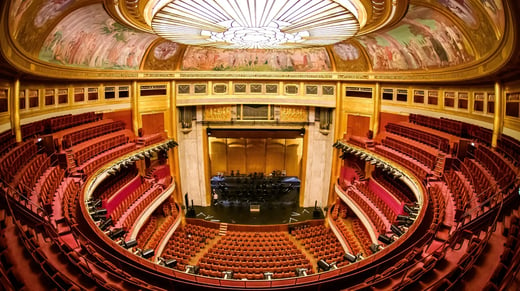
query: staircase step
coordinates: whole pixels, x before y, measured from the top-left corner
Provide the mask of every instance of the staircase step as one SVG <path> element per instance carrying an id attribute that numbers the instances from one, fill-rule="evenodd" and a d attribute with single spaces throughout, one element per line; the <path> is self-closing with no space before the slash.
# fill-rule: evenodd
<path id="1" fill-rule="evenodd" d="M 221 236 L 225 236 L 227 234 L 227 230 L 228 224 L 226 223 L 221 223 L 219 229 L 219 235 Z"/>

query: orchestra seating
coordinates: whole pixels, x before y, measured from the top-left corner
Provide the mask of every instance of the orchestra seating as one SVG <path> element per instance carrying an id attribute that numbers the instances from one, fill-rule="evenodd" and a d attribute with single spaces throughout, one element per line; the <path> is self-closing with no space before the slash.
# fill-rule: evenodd
<path id="1" fill-rule="evenodd" d="M 314 226 L 297 227 L 289 233 L 313 256 L 315 260 L 324 260 L 328 263 L 336 262 L 338 267 L 344 264 L 343 256 L 345 252 L 337 238 L 331 230 L 323 225 L 318 225 Z"/>
<path id="2" fill-rule="evenodd" d="M 216 229 L 191 224 L 187 224 L 181 229 L 177 229 L 169 241 L 161 256 L 166 259 L 175 259 L 177 262 L 176 269 L 184 271 L 186 267 L 198 252 L 205 248 L 208 243 L 218 235 L 218 230 Z M 201 272 L 204 269 L 201 263 Z"/>
<path id="3" fill-rule="evenodd" d="M 234 279 L 262 280 L 265 272 L 271 272 L 274 278 L 283 278 L 294 277 L 296 268 L 306 268 L 309 275 L 315 272 L 309 260 L 301 250 L 297 248 L 293 240 L 291 240 L 287 232 L 258 232 L 236 231 L 228 231 L 226 235 L 218 237 L 216 242 L 199 261 L 200 271 L 201 274 L 213 277 L 222 277 L 222 272 L 227 271 L 232 271 Z"/>

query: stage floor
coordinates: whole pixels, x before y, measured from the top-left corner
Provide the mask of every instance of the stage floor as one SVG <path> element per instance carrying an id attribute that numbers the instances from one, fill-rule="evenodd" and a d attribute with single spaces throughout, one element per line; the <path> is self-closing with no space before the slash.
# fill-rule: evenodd
<path id="1" fill-rule="evenodd" d="M 270 204 L 261 204 L 259 212 L 251 212 L 249 205 L 234 205 L 226 206 L 218 203 L 217 205 L 205 207 L 195 206 L 196 218 L 210 221 L 240 224 L 258 225 L 273 224 L 283 224 L 300 222 L 313 219 L 324 219 L 323 214 L 320 208 L 320 217 L 315 218 L 313 215 L 314 207 L 303 208 L 299 206 L 278 204 L 274 205 Z"/>

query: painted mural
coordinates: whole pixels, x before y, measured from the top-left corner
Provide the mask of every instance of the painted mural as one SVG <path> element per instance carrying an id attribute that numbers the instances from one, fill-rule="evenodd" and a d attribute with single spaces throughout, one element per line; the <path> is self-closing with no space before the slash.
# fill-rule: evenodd
<path id="1" fill-rule="evenodd" d="M 503 33 L 505 25 L 505 14 L 503 5 L 502 0 L 479 0 L 488 14 L 494 22 L 495 24 L 498 28 L 501 34 Z M 513 0 L 516 1 L 518 0 Z"/>
<path id="2" fill-rule="evenodd" d="M 472 4 L 469 0 L 439 0 L 439 3 L 446 7 L 466 24 L 470 28 L 474 29 L 478 28 L 479 24 L 478 17 L 474 8 Z"/>
<path id="3" fill-rule="evenodd" d="M 39 56 L 41 60 L 67 65 L 80 66 L 95 68 L 116 69 L 138 69 L 144 54 L 151 43 L 159 37 L 151 34 L 140 33 L 121 25 L 113 20 L 105 11 L 100 3 L 75 10 L 62 20 L 49 35 L 41 48 Z"/>
<path id="4" fill-rule="evenodd" d="M 338 55 L 341 60 L 346 61 L 350 61 L 359 59 L 360 55 L 360 51 L 353 44 L 345 43 L 338 43 L 333 46 L 333 48 L 334 52 Z"/>
<path id="5" fill-rule="evenodd" d="M 332 46 L 330 50 L 333 57 L 334 58 L 335 68 L 336 71 L 367 71 L 369 68 L 369 62 L 363 52 L 363 50 L 359 45 L 359 44 L 351 39 L 344 42 L 338 43 Z"/>
<path id="6" fill-rule="evenodd" d="M 149 53 L 146 54 L 142 64 L 142 68 L 146 70 L 158 70 L 173 71 L 177 70 L 180 64 L 180 59 L 184 50 L 185 45 L 162 39 L 158 39 L 149 49 Z"/>
<path id="7" fill-rule="evenodd" d="M 14 0 L 11 2 L 10 11 L 10 18 L 11 28 L 14 35 L 16 36 L 19 30 L 21 20 L 25 18 L 24 17 L 25 13 L 28 11 L 29 7 L 33 4 L 33 0 Z"/>
<path id="8" fill-rule="evenodd" d="M 52 0 L 46 1 L 24 0 L 14 0 L 10 2 L 9 15 L 9 29 L 10 33 L 21 48 L 33 55 L 37 56 L 44 40 L 63 16 L 69 13 L 76 8 L 83 6 L 85 2 L 90 0 Z"/>
<path id="9" fill-rule="evenodd" d="M 182 70 L 189 70 L 238 71 L 299 71 L 303 72 L 324 71 L 331 71 L 331 66 L 330 59 L 325 48 L 312 48 L 267 50 L 242 50 L 222 49 L 203 47 L 188 47 L 183 57 Z"/>
<path id="10" fill-rule="evenodd" d="M 68 6 L 74 1 L 72 0 L 47 0 L 43 5 L 38 12 L 34 20 L 34 25 L 37 27 L 42 27 L 47 21 L 55 18 Z"/>
<path id="11" fill-rule="evenodd" d="M 165 41 L 156 46 L 153 50 L 154 57 L 159 60 L 167 60 L 174 56 L 178 49 L 179 45 L 176 43 L 169 41 Z"/>
<path id="12" fill-rule="evenodd" d="M 474 54 L 468 42 L 456 26 L 443 15 L 432 9 L 425 7 L 411 6 L 407 15 L 396 28 L 357 38 L 365 48 L 372 61 L 373 69 L 378 71 L 395 70 L 409 70 L 443 68 L 457 65 L 474 60 Z"/>

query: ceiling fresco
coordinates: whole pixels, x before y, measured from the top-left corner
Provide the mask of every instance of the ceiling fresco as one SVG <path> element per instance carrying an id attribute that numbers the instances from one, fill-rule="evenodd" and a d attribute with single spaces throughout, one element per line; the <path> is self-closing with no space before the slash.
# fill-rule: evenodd
<path id="1" fill-rule="evenodd" d="M 68 0 L 12 0 L 9 5 L 9 34 L 16 46 L 28 56 L 44 62 L 64 66 L 98 69 L 127 70 L 196 71 L 232 71 L 313 72 L 355 72 L 424 71 L 453 68 L 476 61 L 494 52 L 506 28 L 506 17 L 502 0 L 446 0 L 412 1 L 405 15 L 397 24 L 362 35 L 355 36 L 345 41 L 329 46 L 289 49 L 223 49 L 180 44 L 163 39 L 155 34 L 139 31 L 116 22 L 106 11 L 102 1 Z"/>
<path id="2" fill-rule="evenodd" d="M 143 58 L 145 52 L 150 45 L 158 36 L 135 31 L 116 22 L 106 13 L 101 4 L 95 4 L 78 9 L 72 12 L 60 21 L 44 42 L 39 55 L 41 60 L 67 65 L 80 66 L 95 68 L 126 69 L 138 69 Z M 171 53 L 159 54 L 163 58 Z"/>
<path id="3" fill-rule="evenodd" d="M 412 6 L 405 18 L 394 28 L 382 32 L 378 32 L 357 38 L 366 50 L 371 59 L 373 69 L 379 71 L 411 70 L 439 68 L 454 66 L 474 60 L 474 56 L 470 45 L 460 30 L 443 15 L 434 10 L 427 7 L 418 7 Z"/>

